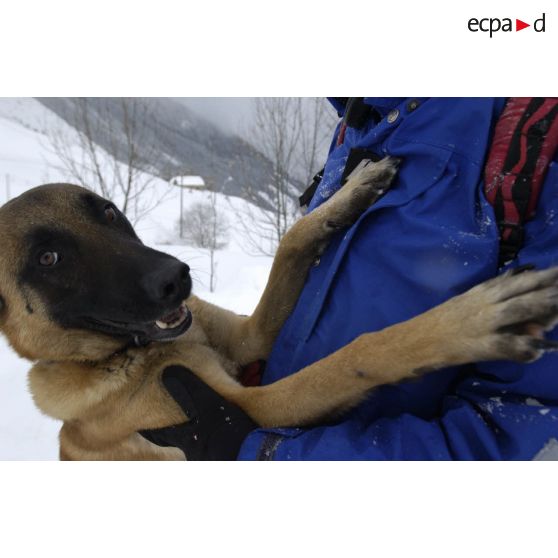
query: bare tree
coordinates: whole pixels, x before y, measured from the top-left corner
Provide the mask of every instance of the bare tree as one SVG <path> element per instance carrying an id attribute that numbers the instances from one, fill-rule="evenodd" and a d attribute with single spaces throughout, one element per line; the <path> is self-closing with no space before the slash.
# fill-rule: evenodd
<path id="1" fill-rule="evenodd" d="M 217 264 L 215 261 L 215 251 L 224 248 L 228 243 L 228 234 L 229 226 L 228 221 L 225 215 L 218 211 L 217 204 L 217 193 L 213 190 L 210 194 L 208 202 L 197 202 L 193 204 L 184 212 L 182 226 L 185 240 L 194 246 L 207 251 L 210 259 L 210 292 L 214 292 L 216 285 L 216 276 Z"/>
<path id="2" fill-rule="evenodd" d="M 243 185 L 242 197 L 252 204 L 248 206 L 236 206 L 237 220 L 244 238 L 247 250 L 252 253 L 273 256 L 283 236 L 299 216 L 297 199 L 303 186 L 308 185 L 325 160 L 326 148 L 333 129 L 334 122 L 325 100 L 317 98 L 257 98 L 254 102 L 255 123 L 248 132 L 251 143 L 271 162 L 271 172 L 267 184 L 255 184 L 247 179 Z"/>
<path id="3" fill-rule="evenodd" d="M 154 128 L 156 121 L 152 104 L 149 99 L 135 98 L 101 99 L 78 98 L 71 101 L 64 117 L 70 126 L 48 126 L 47 135 L 50 146 L 70 178 L 100 194 L 119 203 L 122 210 L 135 224 L 161 203 L 170 190 L 166 187 L 158 189 L 154 187 L 155 178 L 151 171 L 155 168 L 158 155 L 154 138 Z"/>
<path id="4" fill-rule="evenodd" d="M 301 135 L 299 149 L 299 168 L 295 174 L 302 180 L 304 185 L 308 186 L 317 172 L 323 167 L 327 154 L 327 150 L 330 144 L 335 126 L 338 120 L 337 113 L 324 98 L 316 97 L 312 98 L 304 98 L 302 102 L 301 119 Z"/>

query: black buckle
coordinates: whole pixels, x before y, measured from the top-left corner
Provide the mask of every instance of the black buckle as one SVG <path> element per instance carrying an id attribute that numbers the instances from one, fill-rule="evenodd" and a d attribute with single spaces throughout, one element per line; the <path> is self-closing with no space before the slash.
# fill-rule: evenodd
<path id="1" fill-rule="evenodd" d="M 309 186 L 298 199 L 301 208 L 308 206 L 312 199 L 323 177 L 325 166 L 314 176 L 310 185 Z"/>
<path id="2" fill-rule="evenodd" d="M 502 222 L 498 224 L 500 234 L 500 243 L 499 266 L 500 267 L 514 260 L 517 256 L 524 242 L 525 231 L 522 224 Z M 508 238 L 504 240 L 503 235 L 507 230 L 512 230 Z"/>

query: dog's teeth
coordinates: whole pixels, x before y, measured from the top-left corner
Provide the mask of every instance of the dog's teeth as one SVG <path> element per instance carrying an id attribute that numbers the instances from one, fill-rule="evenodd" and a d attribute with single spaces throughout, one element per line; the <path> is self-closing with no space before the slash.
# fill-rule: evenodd
<path id="1" fill-rule="evenodd" d="M 159 329 L 167 330 L 165 329 L 173 329 L 181 325 L 185 320 L 187 316 L 187 313 L 185 313 L 173 322 L 170 323 L 158 320 L 154 322 Z"/>

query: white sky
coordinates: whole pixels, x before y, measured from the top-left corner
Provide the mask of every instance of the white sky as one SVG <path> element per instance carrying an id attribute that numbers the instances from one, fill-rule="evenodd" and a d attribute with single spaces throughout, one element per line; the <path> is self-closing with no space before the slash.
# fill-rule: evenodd
<path id="1" fill-rule="evenodd" d="M 183 102 L 194 111 L 219 126 L 225 131 L 233 133 L 241 133 L 246 124 L 251 120 L 253 113 L 252 105 L 253 101 L 253 97 L 182 97 L 176 99 Z"/>

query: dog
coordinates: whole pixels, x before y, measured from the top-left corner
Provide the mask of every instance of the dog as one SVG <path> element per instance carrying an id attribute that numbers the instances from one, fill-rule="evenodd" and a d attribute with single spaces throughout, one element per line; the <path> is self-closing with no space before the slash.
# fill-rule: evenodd
<path id="1" fill-rule="evenodd" d="M 18 354 L 33 362 L 28 381 L 35 404 L 45 413 L 64 422 L 59 435 L 61 460 L 182 460 L 188 457 L 178 448 L 156 446 L 138 432 L 184 423 L 189 419 L 165 389 L 160 376 L 169 365 L 183 365 L 228 400 L 241 407 L 258 425 L 268 427 L 308 425 L 355 406 L 377 386 L 418 377 L 445 367 L 483 360 L 506 359 L 531 362 L 557 345 L 543 335 L 558 322 L 558 268 L 509 272 L 479 285 L 414 318 L 381 331 L 364 334 L 331 355 L 272 385 L 244 388 L 237 379 L 241 365 L 267 358 L 278 332 L 294 306 L 309 269 L 336 232 L 351 225 L 390 186 L 397 172 L 397 160 L 386 158 L 378 162 L 359 165 L 342 188 L 327 201 L 297 222 L 281 240 L 262 299 L 251 316 L 240 316 L 203 301 L 191 293 L 192 283 L 187 264 L 144 245 L 124 215 L 109 201 L 80 186 L 64 184 L 42 185 L 0 207 L 0 329 Z"/>

